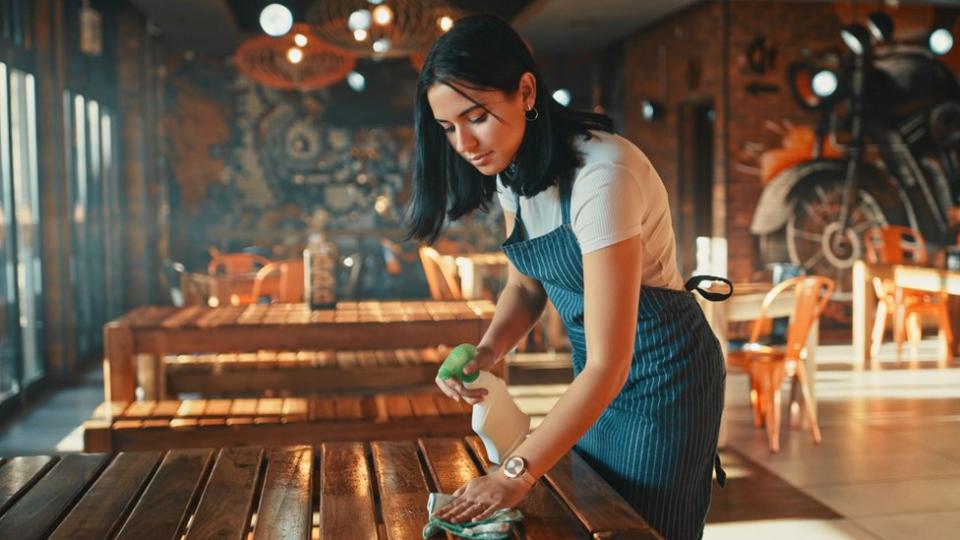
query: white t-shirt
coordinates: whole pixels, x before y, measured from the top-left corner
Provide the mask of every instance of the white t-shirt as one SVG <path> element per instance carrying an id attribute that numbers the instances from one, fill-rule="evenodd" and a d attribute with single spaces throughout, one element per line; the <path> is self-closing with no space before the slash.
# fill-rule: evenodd
<path id="1" fill-rule="evenodd" d="M 679 290 L 684 286 L 676 266 L 675 240 L 666 190 L 661 179 L 643 152 L 629 141 L 615 134 L 593 131 L 591 139 L 577 138 L 574 146 L 581 154 L 583 163 L 576 173 L 572 188 L 570 212 L 572 228 L 584 255 L 640 234 L 643 246 L 642 284 Z M 522 219 L 528 238 L 543 236 L 560 226 L 562 221 L 559 187 L 553 186 L 532 197 L 520 197 Z M 516 214 L 516 194 L 503 185 L 498 175 L 497 181 L 499 201 L 504 211 Z"/>

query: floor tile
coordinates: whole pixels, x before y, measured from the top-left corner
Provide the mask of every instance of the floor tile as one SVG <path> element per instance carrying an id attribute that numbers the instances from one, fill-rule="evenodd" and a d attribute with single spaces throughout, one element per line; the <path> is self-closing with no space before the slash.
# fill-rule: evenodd
<path id="1" fill-rule="evenodd" d="M 948 511 L 946 512 L 935 512 L 904 514 L 859 519 L 855 520 L 858 525 L 885 540 L 905 540 L 957 538 L 960 530 L 960 511 Z"/>
<path id="2" fill-rule="evenodd" d="M 918 480 L 906 480 L 891 482 L 874 482 L 870 483 L 808 487 L 805 491 L 810 495 L 844 516 L 854 518 L 885 516 L 909 513 L 920 513 L 936 511 L 960 511 L 960 477 Z"/>

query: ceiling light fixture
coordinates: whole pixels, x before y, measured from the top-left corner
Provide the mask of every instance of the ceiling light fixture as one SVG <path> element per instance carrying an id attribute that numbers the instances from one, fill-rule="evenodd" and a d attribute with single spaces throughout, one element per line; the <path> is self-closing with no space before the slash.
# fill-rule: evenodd
<path id="1" fill-rule="evenodd" d="M 463 13 L 450 5 L 444 0 L 317 0 L 307 11 L 307 19 L 312 25 L 316 36 L 328 44 L 357 56 L 370 57 L 392 57 L 409 55 L 428 48 L 436 38 L 448 30 Z"/>
<path id="2" fill-rule="evenodd" d="M 281 4 L 275 3 L 267 6 L 261 11 L 259 19 L 260 24 L 265 33 L 271 36 L 281 36 L 289 32 L 293 24 L 293 17 L 291 11 L 285 6 Z"/>

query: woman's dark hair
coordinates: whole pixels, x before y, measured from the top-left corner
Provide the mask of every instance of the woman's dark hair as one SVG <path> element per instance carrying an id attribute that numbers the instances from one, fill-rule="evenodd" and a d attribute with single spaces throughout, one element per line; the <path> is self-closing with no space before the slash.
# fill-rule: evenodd
<path id="1" fill-rule="evenodd" d="M 572 182 L 574 172 L 581 164 L 581 159 L 574 147 L 574 135 L 589 136 L 589 130 L 613 131 L 613 121 L 604 115 L 572 110 L 556 102 L 547 87 L 526 44 L 506 22 L 492 15 L 475 15 L 458 20 L 449 32 L 437 39 L 426 58 L 419 79 L 415 107 L 415 157 L 413 171 L 413 190 L 409 216 L 408 237 L 433 243 L 441 233 L 446 218 L 454 220 L 476 209 L 487 210 L 496 190 L 495 177 L 483 175 L 452 148 L 443 129 L 436 121 L 426 93 L 435 84 L 456 84 L 463 87 L 480 90 L 498 89 L 511 95 L 518 90 L 520 78 L 526 72 L 532 73 L 537 83 L 535 106 L 539 117 L 528 123 L 514 165 L 500 175 L 502 183 L 517 193 L 529 197 L 559 183 Z"/>

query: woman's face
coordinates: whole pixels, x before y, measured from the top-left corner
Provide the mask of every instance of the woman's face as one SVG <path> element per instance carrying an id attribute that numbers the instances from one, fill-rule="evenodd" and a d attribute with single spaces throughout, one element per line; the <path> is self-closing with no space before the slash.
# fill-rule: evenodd
<path id="1" fill-rule="evenodd" d="M 452 83 L 437 83 L 428 90 L 427 98 L 436 120 L 444 131 L 452 147 L 468 162 L 484 175 L 491 176 L 503 171 L 513 160 L 521 144 L 526 128 L 525 111 L 535 103 L 535 91 L 532 74 L 527 73 L 522 77 L 518 90 L 511 95 L 499 90 L 475 90 Z"/>

